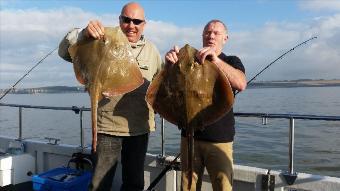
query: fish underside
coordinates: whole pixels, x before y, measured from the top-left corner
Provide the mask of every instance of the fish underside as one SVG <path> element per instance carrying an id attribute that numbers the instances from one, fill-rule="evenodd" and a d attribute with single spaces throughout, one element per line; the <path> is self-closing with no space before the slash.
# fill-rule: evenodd
<path id="1" fill-rule="evenodd" d="M 215 122 L 230 110 L 234 101 L 234 96 L 228 79 L 216 65 L 207 60 L 203 63 L 199 63 L 195 57 L 197 50 L 189 45 L 186 45 L 179 51 L 177 63 L 164 68 L 155 78 L 150 85 L 148 89 L 146 99 L 153 109 L 168 121 L 186 130 L 188 141 L 188 189 L 191 188 L 193 172 L 194 142 L 194 131 L 203 130 L 204 127 Z"/>
<path id="2" fill-rule="evenodd" d="M 90 95 L 91 103 L 92 136 L 92 152 L 96 152 L 97 136 L 97 115 L 98 103 L 103 97 L 110 97 L 130 92 L 142 85 L 144 81 L 136 60 L 135 59 L 132 53 L 131 47 L 126 37 L 121 31 L 120 27 L 105 27 L 105 34 L 103 39 L 97 40 L 90 38 L 79 41 L 74 45 L 71 46 L 68 50 L 72 59 L 75 75 L 78 81 L 85 86 Z"/>

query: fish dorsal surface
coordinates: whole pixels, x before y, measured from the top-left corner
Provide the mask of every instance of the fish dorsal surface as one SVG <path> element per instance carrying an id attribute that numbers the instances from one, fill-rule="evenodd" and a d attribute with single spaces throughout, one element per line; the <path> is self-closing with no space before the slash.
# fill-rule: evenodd
<path id="1" fill-rule="evenodd" d="M 69 48 L 69 52 L 72 59 L 75 74 L 78 81 L 86 86 L 86 88 L 89 92 L 91 100 L 92 135 L 92 151 L 96 152 L 97 132 L 97 113 L 98 103 L 102 98 L 103 95 L 107 97 L 114 96 L 130 92 L 142 85 L 144 81 L 136 60 L 135 59 L 130 45 L 126 37 L 119 27 L 109 28 L 111 27 L 105 27 L 105 31 L 104 38 L 99 40 L 95 40 L 91 38 L 85 39 L 78 42 Z"/>
<path id="2" fill-rule="evenodd" d="M 166 66 L 155 78 L 151 83 L 147 91 L 146 100 L 154 109 L 157 112 L 168 121 L 176 125 L 185 130 L 187 139 L 187 164 L 183 168 L 188 180 L 188 190 L 191 190 L 193 176 L 194 162 L 194 131 L 201 130 L 206 126 L 218 120 L 230 110 L 234 101 L 234 96 L 228 80 L 224 73 L 214 64 L 207 60 L 203 63 L 198 63 L 196 56 L 197 50 L 187 45 L 179 50 L 178 58 L 178 62 L 174 64 Z"/>
<path id="3" fill-rule="evenodd" d="M 180 49 L 178 56 L 179 62 L 163 69 L 155 78 L 150 85 L 147 94 L 146 100 L 153 106 L 154 110 L 170 122 L 183 128 L 190 126 L 196 129 L 200 129 L 218 120 L 231 109 L 234 101 L 234 96 L 229 81 L 223 72 L 214 64 L 207 60 L 203 63 L 199 63 L 195 56 L 198 50 L 186 44 L 184 47 Z"/>
<path id="4" fill-rule="evenodd" d="M 121 31 L 120 27 L 105 27 L 105 38 L 100 40 L 95 40 L 91 38 L 83 40 L 74 45 L 68 49 L 74 64 L 74 69 L 76 77 L 79 82 L 88 86 L 89 87 L 96 83 L 97 83 L 101 86 L 101 90 L 111 96 L 117 95 L 129 92 L 140 86 L 143 82 L 143 78 L 136 61 L 132 53 L 131 47 L 126 37 Z"/>

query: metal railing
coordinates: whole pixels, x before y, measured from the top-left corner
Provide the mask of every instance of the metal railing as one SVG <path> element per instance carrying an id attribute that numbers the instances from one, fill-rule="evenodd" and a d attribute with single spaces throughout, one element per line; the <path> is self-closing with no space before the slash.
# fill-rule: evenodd
<path id="1" fill-rule="evenodd" d="M 262 118 L 262 124 L 265 125 L 268 123 L 268 118 L 284 119 L 288 119 L 289 121 L 289 162 L 288 167 L 289 171 L 287 172 L 282 173 L 286 181 L 289 185 L 292 185 L 295 181 L 297 177 L 297 173 L 295 172 L 294 171 L 294 147 L 295 141 L 294 143 L 295 127 L 295 119 L 308 120 L 313 120 L 334 121 L 340 121 L 340 116 L 328 116 L 312 115 L 290 114 L 279 114 L 257 113 L 235 113 L 235 116 L 240 117 L 251 117 Z"/>
<path id="2" fill-rule="evenodd" d="M 10 104 L 0 103 L 0 106 L 15 107 L 17 107 L 19 110 L 18 120 L 19 120 L 18 138 L 16 139 L 21 140 L 22 140 L 22 132 L 23 126 L 22 122 L 23 114 L 23 108 L 34 109 L 38 109 L 57 110 L 66 110 L 75 112 L 75 114 L 79 114 L 79 118 L 80 136 L 80 147 L 84 149 L 85 147 L 85 138 L 83 124 L 83 112 L 86 111 L 90 111 L 90 108 L 80 107 L 75 106 L 69 107 L 63 107 L 43 106 L 36 106 L 28 105 L 14 104 Z M 57 144 L 57 140 L 52 138 L 46 138 L 50 141 L 55 141 L 54 145 L 55 144 Z"/>
<path id="3" fill-rule="evenodd" d="M 289 119 L 289 160 L 288 169 L 290 170 L 282 175 L 286 178 L 288 184 L 293 184 L 297 176 L 296 172 L 294 172 L 294 139 L 295 123 L 295 119 L 308 120 L 336 121 L 340 121 L 340 116 L 330 116 L 312 115 L 290 114 L 279 114 L 257 113 L 235 113 L 235 117 L 243 117 L 262 118 L 263 125 L 268 124 L 268 118 L 285 119 Z M 19 125 L 18 140 L 22 140 L 22 129 L 23 127 L 22 122 L 23 112 L 23 108 L 39 109 L 58 110 L 67 110 L 75 112 L 75 114 L 79 114 L 80 141 L 80 147 L 84 149 L 85 147 L 84 139 L 83 114 L 84 111 L 90 111 L 90 108 L 80 107 L 75 106 L 69 107 L 64 107 L 42 106 L 23 105 L 17 104 L 10 104 L 0 103 L 0 106 L 15 107 L 19 108 Z M 165 157 L 165 129 L 164 120 L 165 119 L 161 118 L 161 157 Z"/>

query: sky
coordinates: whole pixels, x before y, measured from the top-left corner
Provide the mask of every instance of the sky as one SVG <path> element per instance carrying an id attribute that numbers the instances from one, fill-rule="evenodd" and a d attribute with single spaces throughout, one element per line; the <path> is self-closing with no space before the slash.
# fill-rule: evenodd
<path id="1" fill-rule="evenodd" d="M 318 37 L 296 49 L 279 60 L 257 78 L 255 81 L 310 79 L 340 79 L 340 0 L 220 0 L 214 1 L 194 0 L 177 0 L 165 1 L 148 0 L 139 2 L 145 9 L 147 22 L 144 30 L 145 37 L 157 46 L 163 59 L 166 52 L 175 45 L 182 46 L 189 44 L 198 49 L 202 47 L 202 31 L 205 24 L 212 19 L 222 20 L 228 26 L 229 38 L 223 50 L 227 55 L 237 55 L 242 61 L 246 69 L 246 75 L 248 80 L 255 76 L 258 72 L 281 55 L 298 44 L 313 37 Z M 74 28 L 84 28 L 90 20 L 99 20 L 106 26 L 117 26 L 121 7 L 129 1 L 89 0 L 0 0 L 0 89 L 9 88 L 24 75 L 48 53 L 58 47 L 59 43 L 68 31 Z M 55 51 L 26 76 L 16 87 L 20 88 L 54 86 L 76 86 L 81 85 L 75 80 L 72 64 L 61 59 Z"/>

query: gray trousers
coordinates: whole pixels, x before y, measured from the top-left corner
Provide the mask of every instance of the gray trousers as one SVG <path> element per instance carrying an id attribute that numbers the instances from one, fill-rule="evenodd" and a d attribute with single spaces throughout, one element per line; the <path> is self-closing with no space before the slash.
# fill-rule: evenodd
<path id="1" fill-rule="evenodd" d="M 142 191 L 144 188 L 144 163 L 148 145 L 149 134 L 147 134 L 136 136 L 128 136 L 122 137 L 114 136 L 103 134 L 98 134 L 97 147 L 97 151 L 95 154 L 95 165 L 93 177 L 89 189 L 91 191 L 111 191 L 112 184 L 116 169 L 119 156 L 121 153 L 122 175 L 122 184 L 120 190 L 123 191 Z"/>

